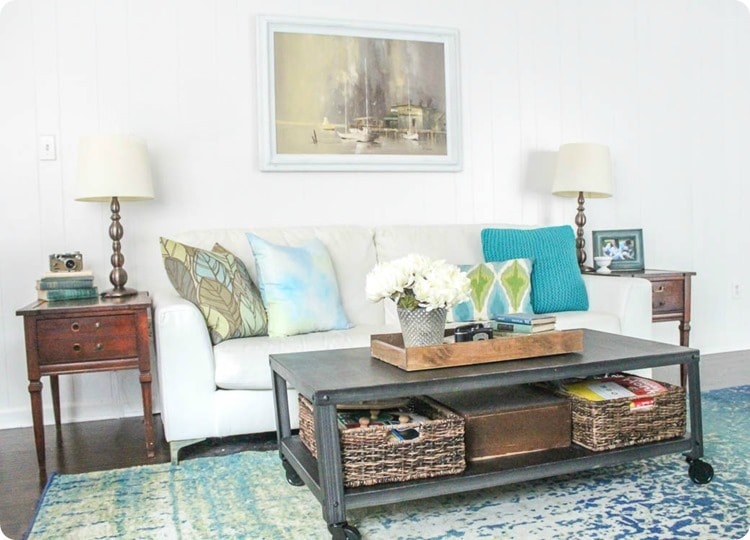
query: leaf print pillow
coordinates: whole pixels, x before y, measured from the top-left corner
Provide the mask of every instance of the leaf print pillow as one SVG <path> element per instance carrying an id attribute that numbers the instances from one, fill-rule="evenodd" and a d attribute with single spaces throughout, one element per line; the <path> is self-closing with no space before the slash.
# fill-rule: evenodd
<path id="1" fill-rule="evenodd" d="M 166 272 L 176 291 L 184 298 L 197 306 L 206 320 L 211 340 L 214 345 L 228 339 L 263 335 L 267 334 L 267 316 L 258 289 L 252 281 L 244 263 L 233 254 L 218 244 L 214 246 L 213 251 L 208 251 L 164 238 L 160 238 L 161 250 Z"/>

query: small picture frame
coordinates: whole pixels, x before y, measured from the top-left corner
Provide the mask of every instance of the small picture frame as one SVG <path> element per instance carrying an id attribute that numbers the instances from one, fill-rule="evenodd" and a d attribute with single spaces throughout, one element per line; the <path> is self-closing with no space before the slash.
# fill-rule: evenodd
<path id="1" fill-rule="evenodd" d="M 595 256 L 608 256 L 613 258 L 609 268 L 614 271 L 644 271 L 644 253 L 642 229 L 628 229 L 626 230 L 605 230 L 592 232 L 592 238 Z"/>

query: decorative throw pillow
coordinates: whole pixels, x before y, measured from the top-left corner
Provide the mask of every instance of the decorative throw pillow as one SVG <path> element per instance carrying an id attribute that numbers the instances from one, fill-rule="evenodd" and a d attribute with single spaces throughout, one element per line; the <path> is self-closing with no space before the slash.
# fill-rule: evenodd
<path id="1" fill-rule="evenodd" d="M 268 336 L 276 337 L 347 328 L 351 326 L 343 309 L 334 268 L 326 247 L 319 239 L 313 239 L 298 247 L 276 245 L 248 232 L 247 237 L 255 256 L 259 288 L 268 314 Z"/>
<path id="2" fill-rule="evenodd" d="M 459 265 L 460 269 L 467 273 L 471 284 L 470 299 L 455 306 L 448 312 L 447 318 L 448 322 L 464 322 L 489 320 L 500 314 L 527 312 L 532 312 L 531 297 L 532 260 L 528 259 L 513 259 L 508 261 L 480 263 L 475 265 Z"/>
<path id="3" fill-rule="evenodd" d="M 529 258 L 533 260 L 532 287 L 531 300 L 534 312 L 543 313 L 562 311 L 584 311 L 588 309 L 588 299 L 586 290 L 577 261 L 574 232 L 571 226 L 557 226 L 532 229 L 484 229 L 481 233 L 481 237 L 485 261 L 500 261 L 515 258 Z"/>
<path id="4" fill-rule="evenodd" d="M 267 321 L 266 312 L 259 293 L 242 261 L 219 245 L 215 245 L 213 252 L 190 246 L 164 238 L 160 238 L 161 250 L 166 271 L 173 286 L 180 295 L 197 306 L 205 318 L 213 345 L 232 338 L 266 335 L 267 331 Z"/>

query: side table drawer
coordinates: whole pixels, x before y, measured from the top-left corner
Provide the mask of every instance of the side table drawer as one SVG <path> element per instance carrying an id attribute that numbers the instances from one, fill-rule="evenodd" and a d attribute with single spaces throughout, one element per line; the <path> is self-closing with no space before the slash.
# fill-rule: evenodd
<path id="1" fill-rule="evenodd" d="M 115 315 L 111 316 L 46 319 L 38 321 L 38 355 L 40 364 L 68 363 L 80 361 L 105 360 L 138 356 L 137 335 L 135 320 L 132 315 Z"/>
<path id="2" fill-rule="evenodd" d="M 670 280 L 666 281 L 652 281 L 652 310 L 654 314 L 673 312 L 682 312 L 684 309 L 684 280 Z"/>

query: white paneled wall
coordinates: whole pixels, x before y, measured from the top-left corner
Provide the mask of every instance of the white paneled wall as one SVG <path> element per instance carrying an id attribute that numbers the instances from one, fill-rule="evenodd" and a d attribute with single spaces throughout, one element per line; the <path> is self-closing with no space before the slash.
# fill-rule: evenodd
<path id="1" fill-rule="evenodd" d="M 131 132 L 148 140 L 156 176 L 156 200 L 123 204 L 124 252 L 131 286 L 150 290 L 167 286 L 158 250 L 157 236 L 194 228 L 299 224 L 484 222 L 491 221 L 537 224 L 572 223 L 576 202 L 549 195 L 556 150 L 562 142 L 589 141 L 610 144 L 614 162 L 616 196 L 587 203 L 588 229 L 643 228 L 648 267 L 695 270 L 692 344 L 706 353 L 750 348 L 750 287 L 747 201 L 750 154 L 750 23 L 747 8 L 735 0 L 473 0 L 468 2 L 380 0 L 377 4 L 336 0 L 106 0 L 13 0 L 0 11 L 0 215 L 0 428 L 30 424 L 22 325 L 14 311 L 34 299 L 33 285 L 51 252 L 80 249 L 101 286 L 106 287 L 110 249 L 107 205 L 74 202 L 73 190 L 78 137 L 94 132 Z M 259 13 L 459 28 L 465 167 L 458 173 L 262 173 L 258 171 L 255 18 Z M 61 382 L 64 419 L 88 419 L 140 414 L 140 397 L 134 372 L 63 377 Z M 48 133 L 57 137 L 58 160 L 38 161 L 37 138 Z M 654 326 L 656 338 L 677 342 L 674 324 Z M 743 298 L 731 299 L 731 283 L 741 284 Z"/>

